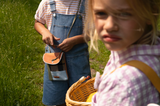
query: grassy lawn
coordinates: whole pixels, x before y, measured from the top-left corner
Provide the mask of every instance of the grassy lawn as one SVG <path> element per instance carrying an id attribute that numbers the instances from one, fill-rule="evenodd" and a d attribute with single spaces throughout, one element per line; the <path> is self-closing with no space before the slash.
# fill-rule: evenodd
<path id="1" fill-rule="evenodd" d="M 97 51 L 91 50 L 90 53 L 90 67 L 95 70 L 100 72 L 102 75 L 102 72 L 109 58 L 110 52 L 110 50 L 109 52 L 101 41 L 98 42 L 99 46 L 98 44 L 99 48 L 98 46 L 99 50 L 99 53 L 95 52 Z"/>
<path id="2" fill-rule="evenodd" d="M 44 64 L 42 60 L 42 58 L 44 51 L 45 44 L 42 42 L 41 37 L 34 29 L 34 15 L 39 4 L 41 0 L 0 0 L 0 56 L 0 68 L 1 72 L 0 77 L 0 106 L 43 106 L 42 102 L 41 101 L 42 97 L 43 85 L 43 70 Z M 90 60 L 91 68 L 102 73 L 103 69 L 108 61 L 110 52 L 106 49 L 101 41 L 99 41 L 99 46 L 100 54 L 98 54 L 94 51 L 90 51 Z"/>
<path id="3" fill-rule="evenodd" d="M 0 68 L 1 72 L 0 77 L 0 106 L 40 106 L 41 104 L 42 91 L 43 71 L 42 55 L 44 51 L 44 45 L 41 40 L 41 36 L 37 34 L 34 29 L 34 15 L 37 7 L 40 1 L 41 0 L 1 0 L 0 3 L 0 41 Z"/>

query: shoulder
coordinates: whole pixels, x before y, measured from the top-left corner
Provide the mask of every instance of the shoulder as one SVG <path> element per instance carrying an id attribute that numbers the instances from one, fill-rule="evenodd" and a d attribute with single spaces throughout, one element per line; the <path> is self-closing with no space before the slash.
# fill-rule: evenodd
<path id="1" fill-rule="evenodd" d="M 49 0 L 42 0 L 39 5 L 37 10 L 36 13 L 37 14 L 41 16 L 42 14 L 42 16 L 47 14 L 51 14 L 50 11 L 50 7 Z"/>
<path id="2" fill-rule="evenodd" d="M 160 76 L 160 64 L 159 66 L 160 62 L 160 43 L 156 45 L 134 45 L 129 48 L 124 52 L 122 52 L 121 57 L 124 57 L 121 63 L 119 64 L 122 64 L 128 61 L 133 60 L 137 60 L 142 62 L 148 65 L 149 66 Z"/>
<path id="3" fill-rule="evenodd" d="M 130 82 L 135 81 L 137 79 L 145 77 L 143 76 L 143 72 L 142 72 L 137 68 L 132 66 L 126 65 L 121 67 L 120 67 L 115 70 L 115 73 L 113 73 L 113 77 L 115 74 L 118 79 L 122 79 L 122 78 L 127 81 Z"/>
<path id="4" fill-rule="evenodd" d="M 143 72 L 137 68 L 132 66 L 126 65 L 125 66 L 117 68 L 116 70 L 108 75 L 103 75 L 103 79 L 102 79 L 104 84 L 107 84 L 112 83 L 113 86 L 121 86 L 125 85 L 127 89 L 128 88 L 137 86 L 141 86 L 142 83 L 147 83 L 151 82 L 149 80 Z"/>
<path id="5" fill-rule="evenodd" d="M 123 82 L 123 81 L 127 81 L 128 83 L 133 80 L 133 81 L 138 78 L 141 77 L 142 77 L 142 72 L 140 70 L 135 67 L 127 65 L 125 65 L 125 66 L 117 68 L 116 70 L 109 75 L 108 76 L 107 80 L 108 78 L 111 82 L 111 80 L 115 82 L 116 80 L 116 83 Z"/>
<path id="6" fill-rule="evenodd" d="M 48 21 L 49 20 L 51 19 L 51 14 L 49 0 L 42 0 L 39 5 L 37 11 L 36 9 L 35 19 L 44 24 L 46 24 Z"/>

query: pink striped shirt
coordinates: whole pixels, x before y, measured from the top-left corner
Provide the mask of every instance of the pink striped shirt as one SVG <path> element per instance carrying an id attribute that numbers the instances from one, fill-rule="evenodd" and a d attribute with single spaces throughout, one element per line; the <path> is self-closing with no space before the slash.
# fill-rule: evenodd
<path id="1" fill-rule="evenodd" d="M 50 10 L 50 7 L 49 0 L 42 0 L 40 3 L 35 15 L 35 19 L 43 24 L 46 24 L 47 28 L 50 30 L 51 25 L 52 21 L 52 14 Z M 63 14 L 72 15 L 76 13 L 79 1 L 80 0 L 55 0 L 56 4 L 56 13 Z"/>

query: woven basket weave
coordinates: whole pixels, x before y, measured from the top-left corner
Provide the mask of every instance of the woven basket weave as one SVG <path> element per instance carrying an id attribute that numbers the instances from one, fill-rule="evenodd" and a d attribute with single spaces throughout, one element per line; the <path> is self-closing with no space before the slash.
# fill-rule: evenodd
<path id="1" fill-rule="evenodd" d="M 83 77 L 81 78 L 69 88 L 66 94 L 66 98 L 65 102 L 66 100 L 66 105 L 69 106 L 91 106 L 91 103 L 90 102 L 86 102 L 88 96 L 92 93 L 97 91 L 98 90 L 94 89 L 93 85 L 95 78 L 90 79 L 86 81 L 86 79 L 87 78 Z"/>

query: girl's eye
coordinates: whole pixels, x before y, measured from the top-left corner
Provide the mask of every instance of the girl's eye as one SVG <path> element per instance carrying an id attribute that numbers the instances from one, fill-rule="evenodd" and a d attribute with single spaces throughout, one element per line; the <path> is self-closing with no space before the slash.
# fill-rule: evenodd
<path id="1" fill-rule="evenodd" d="M 97 18 L 106 18 L 104 17 L 109 16 L 104 12 L 96 12 L 95 15 Z"/>
<path id="2" fill-rule="evenodd" d="M 96 15 L 105 15 L 105 13 L 103 12 L 97 12 Z"/>
<path id="3" fill-rule="evenodd" d="M 119 12 L 121 13 L 117 13 L 116 16 L 120 18 L 124 18 L 125 19 L 130 17 L 132 15 L 130 13 L 124 12 Z"/>

